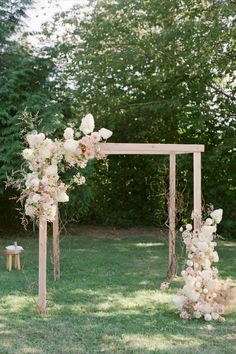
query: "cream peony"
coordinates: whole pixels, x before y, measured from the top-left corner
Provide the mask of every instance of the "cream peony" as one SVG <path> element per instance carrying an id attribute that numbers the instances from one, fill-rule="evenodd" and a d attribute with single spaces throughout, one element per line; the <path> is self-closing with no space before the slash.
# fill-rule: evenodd
<path id="1" fill-rule="evenodd" d="M 88 114 L 82 119 L 81 124 L 79 129 L 86 135 L 92 133 L 94 129 L 94 118 L 93 118 L 92 114 Z"/>

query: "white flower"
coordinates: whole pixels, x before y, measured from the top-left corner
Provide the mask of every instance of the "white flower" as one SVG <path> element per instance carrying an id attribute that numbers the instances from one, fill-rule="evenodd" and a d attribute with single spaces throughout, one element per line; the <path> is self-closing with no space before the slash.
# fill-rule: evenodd
<path id="1" fill-rule="evenodd" d="M 206 225 L 208 226 L 212 225 L 213 221 L 211 218 L 207 218 L 205 222 Z"/>
<path id="2" fill-rule="evenodd" d="M 218 320 L 219 318 L 219 314 L 218 313 L 214 313 L 214 311 L 211 315 L 213 320 Z"/>
<path id="3" fill-rule="evenodd" d="M 212 274 L 211 270 L 210 270 L 206 269 L 208 270 L 203 270 L 201 273 L 202 279 L 207 282 L 208 281 L 211 279 Z"/>
<path id="4" fill-rule="evenodd" d="M 31 205 L 26 204 L 25 207 L 25 214 L 31 217 L 33 217 L 35 214 L 37 210 L 36 208 Z"/>
<path id="5" fill-rule="evenodd" d="M 198 242 L 198 246 L 199 250 L 203 252 L 207 250 L 208 248 L 208 244 L 205 242 Z"/>
<path id="6" fill-rule="evenodd" d="M 93 114 L 88 114 L 82 119 L 81 124 L 79 129 L 86 135 L 92 133 L 94 129 L 94 119 L 92 115 Z"/>
<path id="7" fill-rule="evenodd" d="M 179 231 L 182 232 L 183 232 L 184 229 L 182 228 L 184 227 L 180 227 Z"/>
<path id="8" fill-rule="evenodd" d="M 90 137 L 90 141 L 94 144 L 98 143 L 101 139 L 101 135 L 97 132 L 92 132 L 94 133 L 91 133 Z"/>
<path id="9" fill-rule="evenodd" d="M 52 140 L 48 138 L 46 139 L 45 139 L 39 149 L 39 154 L 40 158 L 45 159 L 47 159 L 51 157 L 52 156 L 53 148 L 54 148 L 54 144 Z"/>
<path id="10" fill-rule="evenodd" d="M 188 259 L 187 264 L 190 268 L 191 267 L 193 266 L 193 261 L 189 260 Z"/>
<path id="11" fill-rule="evenodd" d="M 56 200 L 59 202 L 67 202 L 69 201 L 69 197 L 66 193 L 66 192 L 59 190 L 57 191 Z"/>
<path id="12" fill-rule="evenodd" d="M 34 133 L 36 134 L 28 134 L 26 137 L 28 144 L 29 142 L 30 147 L 32 147 L 37 144 L 42 142 L 45 138 L 45 135 L 42 133 L 38 133 L 40 134 Z"/>
<path id="13" fill-rule="evenodd" d="M 213 262 L 219 262 L 219 257 L 217 251 L 214 251 L 213 254 Z"/>
<path id="14" fill-rule="evenodd" d="M 106 140 L 111 137 L 113 133 L 111 133 L 113 132 L 109 130 L 104 128 L 101 128 L 99 131 L 100 136 L 105 140 Z"/>
<path id="15" fill-rule="evenodd" d="M 218 224 L 221 222 L 223 214 L 223 210 L 221 209 L 217 209 L 213 211 L 210 215 L 215 223 Z"/>
<path id="16" fill-rule="evenodd" d="M 216 225 L 204 225 L 203 227 L 202 225 L 201 232 L 203 232 L 205 234 L 210 235 L 216 232 L 217 228 L 216 229 Z"/>
<path id="17" fill-rule="evenodd" d="M 58 171 L 57 165 L 49 165 L 45 170 L 45 174 L 49 176 L 53 176 L 57 175 Z"/>
<path id="18" fill-rule="evenodd" d="M 72 128 L 68 127 L 67 127 L 64 132 L 64 136 L 65 140 L 72 139 L 74 138 L 74 130 Z"/>
<path id="19" fill-rule="evenodd" d="M 186 226 L 186 230 L 191 231 L 192 231 L 192 227 L 193 228 L 191 224 L 187 224 Z"/>
<path id="20" fill-rule="evenodd" d="M 197 319 L 201 318 L 202 315 L 201 312 L 197 311 L 196 310 L 193 314 L 194 318 L 198 318 Z"/>
<path id="21" fill-rule="evenodd" d="M 212 320 L 212 316 L 208 313 L 204 315 L 204 319 L 207 321 L 211 321 Z"/>
<path id="22" fill-rule="evenodd" d="M 33 150 L 31 149 L 24 149 L 22 153 L 22 154 L 24 158 L 24 159 L 29 160 L 31 160 L 33 157 Z"/>
<path id="23" fill-rule="evenodd" d="M 64 146 L 64 150 L 69 153 L 75 153 L 77 148 L 78 148 L 79 142 L 75 140 L 71 139 L 69 139 L 65 141 Z"/>
<path id="24" fill-rule="evenodd" d="M 180 310 L 182 309 L 186 300 L 186 297 L 182 295 L 175 295 L 172 300 L 175 306 Z"/>
<path id="25" fill-rule="evenodd" d="M 36 193 L 31 197 L 32 202 L 34 203 L 38 203 L 39 202 L 41 198 L 40 194 Z"/>

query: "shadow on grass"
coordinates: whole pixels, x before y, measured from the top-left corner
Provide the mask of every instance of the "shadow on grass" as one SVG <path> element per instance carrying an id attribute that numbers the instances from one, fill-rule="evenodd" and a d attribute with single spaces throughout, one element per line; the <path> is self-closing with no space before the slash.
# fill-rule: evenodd
<path id="1" fill-rule="evenodd" d="M 139 239 L 109 240 L 99 240 L 71 237 L 62 240 L 62 280 L 53 283 L 52 270 L 48 263 L 48 311 L 42 318 L 36 313 L 37 289 L 37 251 L 36 240 L 26 240 L 25 271 L 6 273 L 3 267 L 1 271 L 0 304 L 0 353 L 38 353 L 42 354 L 87 353 L 120 353 L 124 354 L 168 353 L 223 353 L 236 352 L 236 313 L 234 312 L 227 316 L 227 321 L 224 325 L 217 323 L 208 323 L 201 321 L 190 322 L 179 319 L 177 312 L 171 305 L 171 295 L 179 286 L 179 279 L 173 282 L 171 291 L 165 292 L 159 290 L 160 284 L 165 278 L 167 263 L 167 244 L 152 237 L 144 241 Z M 224 261 L 220 265 L 220 272 L 227 276 L 234 276 L 235 263 L 233 250 L 235 245 L 225 247 L 220 243 L 221 255 Z"/>

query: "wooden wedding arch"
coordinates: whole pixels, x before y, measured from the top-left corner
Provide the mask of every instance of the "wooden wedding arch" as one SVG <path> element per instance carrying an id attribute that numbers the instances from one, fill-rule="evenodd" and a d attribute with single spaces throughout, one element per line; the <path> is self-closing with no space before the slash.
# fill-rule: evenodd
<path id="1" fill-rule="evenodd" d="M 193 154 L 193 185 L 194 199 L 193 203 L 194 207 L 193 213 L 194 225 L 195 230 L 199 229 L 201 222 L 201 153 L 204 152 L 204 145 L 178 144 L 155 144 L 111 143 L 103 143 L 99 145 L 101 150 L 105 155 L 134 155 L 138 154 L 143 155 L 169 155 L 169 199 L 168 203 L 169 225 L 169 257 L 167 274 L 170 279 L 175 273 L 175 240 L 176 232 L 175 228 L 176 210 L 176 154 Z M 38 309 L 40 313 L 44 313 L 46 309 L 46 278 L 47 246 L 47 221 L 41 217 L 39 221 L 39 290 Z M 53 223 L 53 251 L 54 279 L 56 280 L 60 279 L 60 261 L 59 257 L 60 253 L 59 238 L 60 233 L 59 229 L 58 210 L 57 211 L 55 220 Z"/>

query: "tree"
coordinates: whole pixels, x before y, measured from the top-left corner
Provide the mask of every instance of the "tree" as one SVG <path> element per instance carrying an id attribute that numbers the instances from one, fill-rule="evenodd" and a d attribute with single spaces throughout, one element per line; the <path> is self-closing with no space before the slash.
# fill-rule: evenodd
<path id="1" fill-rule="evenodd" d="M 64 77 L 70 78 L 74 83 L 74 110 L 79 116 L 91 110 L 99 124 L 104 124 L 114 130 L 113 141 L 132 142 L 189 143 L 206 143 L 206 151 L 203 158 L 203 180 L 205 202 L 213 202 L 226 210 L 226 220 L 232 220 L 235 207 L 235 164 L 234 143 L 233 138 L 235 131 L 235 109 L 233 103 L 235 88 L 234 84 L 235 76 L 234 56 L 235 44 L 235 29 L 233 15 L 236 5 L 231 1 L 161 0 L 143 1 L 121 0 L 117 1 L 102 1 L 91 16 L 81 23 L 75 22 L 76 10 L 70 15 L 62 15 L 64 23 L 70 23 L 74 29 L 61 48 L 70 58 L 70 65 L 64 70 Z M 162 160 L 151 158 L 145 164 L 142 158 L 119 157 L 110 160 L 109 171 L 104 175 L 104 168 L 100 166 L 97 171 L 95 182 L 95 201 L 96 211 L 91 210 L 91 215 L 100 221 L 117 223 L 118 219 L 123 223 L 148 223 L 158 221 L 154 216 L 157 205 L 158 209 L 157 214 L 164 213 L 164 192 L 160 193 L 160 177 L 166 176 L 166 162 Z M 191 160 L 180 159 L 179 189 L 192 190 L 192 175 Z M 190 213 L 192 206 L 184 209 L 184 216 Z M 184 197 L 186 204 L 190 196 L 185 193 Z M 153 197 L 153 184 L 158 187 Z M 222 200 L 222 194 L 227 195 L 227 199 Z"/>

